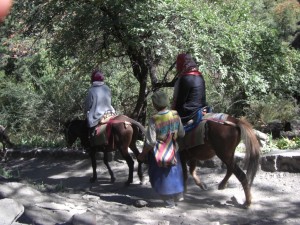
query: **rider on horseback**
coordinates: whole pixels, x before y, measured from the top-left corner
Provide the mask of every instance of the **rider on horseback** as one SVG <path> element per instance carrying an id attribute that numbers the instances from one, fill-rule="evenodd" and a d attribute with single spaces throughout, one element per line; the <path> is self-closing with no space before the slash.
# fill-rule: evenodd
<path id="1" fill-rule="evenodd" d="M 178 79 L 175 84 L 172 109 L 178 112 L 185 127 L 186 131 L 192 129 L 191 126 L 194 127 L 201 121 L 202 117 L 202 110 L 206 107 L 206 103 L 205 82 L 201 72 L 198 71 L 197 65 L 190 54 L 178 54 L 176 62 L 176 67 L 178 75 Z"/>
<path id="2" fill-rule="evenodd" d="M 109 87 L 104 83 L 104 75 L 101 71 L 97 70 L 96 70 L 92 72 L 91 78 L 91 82 L 92 84 L 88 91 L 88 94 L 85 101 L 85 113 L 86 111 L 87 124 L 90 129 L 90 134 L 93 134 L 92 133 L 101 120 L 108 117 L 109 116 L 115 115 L 115 110 L 111 104 L 111 91 Z"/>

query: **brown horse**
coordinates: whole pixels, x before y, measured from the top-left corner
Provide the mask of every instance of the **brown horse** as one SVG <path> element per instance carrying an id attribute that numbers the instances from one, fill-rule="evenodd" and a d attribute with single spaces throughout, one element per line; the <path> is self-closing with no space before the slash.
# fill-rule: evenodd
<path id="1" fill-rule="evenodd" d="M 96 146 L 91 146 L 88 136 L 88 131 L 87 122 L 84 120 L 74 120 L 65 124 L 65 128 L 64 132 L 68 145 L 71 146 L 74 142 L 79 137 L 83 146 L 89 153 L 91 160 L 93 172 L 93 176 L 90 178 L 90 182 L 95 182 L 97 178 L 96 167 L 96 152 L 103 152 L 104 156 L 103 160 L 109 171 L 111 178 L 111 182 L 115 182 L 115 178 L 113 172 L 108 164 L 107 153 L 110 152 L 119 150 L 121 154 L 126 161 L 129 168 L 129 173 L 126 185 L 132 184 L 133 180 L 134 162 L 128 151 L 129 147 L 137 158 L 139 151 L 136 145 L 136 141 L 142 137 L 140 136 L 145 134 L 145 128 L 138 122 L 128 117 L 123 115 L 119 115 L 111 120 L 111 129 L 112 139 L 114 140 L 113 144 Z M 143 180 L 142 163 L 138 161 L 138 176 L 142 183 Z"/>
<path id="2" fill-rule="evenodd" d="M 197 185 L 201 188 L 205 190 L 207 189 L 206 185 L 200 179 L 197 175 L 195 170 L 198 160 L 206 160 L 211 158 L 216 155 L 218 156 L 227 167 L 227 172 L 224 178 L 221 182 L 218 187 L 219 190 L 225 188 L 229 178 L 233 174 L 235 175 L 242 185 L 245 195 L 245 206 L 249 207 L 251 203 L 251 187 L 259 165 L 260 147 L 254 131 L 249 123 L 244 119 L 237 119 L 228 115 L 226 120 L 222 122 L 209 119 L 201 123 L 206 122 L 205 137 L 203 144 L 189 148 L 188 146 L 181 151 L 181 157 L 185 182 L 185 191 L 186 189 L 186 183 L 188 175 L 187 170 L 187 162 L 189 162 L 189 171 Z M 234 159 L 235 149 L 242 139 L 243 140 L 246 148 L 245 161 L 246 175 L 244 172 L 237 164 Z"/>

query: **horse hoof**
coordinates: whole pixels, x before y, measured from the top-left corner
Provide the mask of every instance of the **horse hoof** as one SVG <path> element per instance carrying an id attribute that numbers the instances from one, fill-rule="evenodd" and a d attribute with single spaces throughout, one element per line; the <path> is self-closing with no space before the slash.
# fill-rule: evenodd
<path id="1" fill-rule="evenodd" d="M 250 203 L 245 202 L 243 205 L 244 210 L 245 209 L 249 209 L 251 205 L 251 201 Z"/>
<path id="2" fill-rule="evenodd" d="M 224 190 L 225 189 L 227 185 L 225 184 L 221 184 L 218 186 L 218 190 Z"/>
<path id="3" fill-rule="evenodd" d="M 206 184 L 205 183 L 201 183 L 199 186 L 201 189 L 206 191 L 207 189 L 208 191 L 208 188 Z"/>

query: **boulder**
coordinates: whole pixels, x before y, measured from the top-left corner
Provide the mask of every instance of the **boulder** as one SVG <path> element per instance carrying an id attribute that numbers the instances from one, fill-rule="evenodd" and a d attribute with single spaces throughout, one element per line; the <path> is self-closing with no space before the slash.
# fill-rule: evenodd
<path id="1" fill-rule="evenodd" d="M 5 198 L 0 200 L 0 217 L 1 225 L 10 225 L 14 223 L 24 212 L 24 206 L 13 199 Z"/>
<path id="2" fill-rule="evenodd" d="M 95 225 L 97 224 L 96 219 L 96 215 L 90 212 L 84 212 L 86 213 L 79 214 L 75 214 L 72 218 L 72 224 L 75 225 Z"/>

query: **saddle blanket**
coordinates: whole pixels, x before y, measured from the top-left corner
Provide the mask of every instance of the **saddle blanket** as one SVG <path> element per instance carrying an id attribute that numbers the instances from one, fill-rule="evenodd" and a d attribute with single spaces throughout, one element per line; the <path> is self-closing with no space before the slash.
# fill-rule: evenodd
<path id="1" fill-rule="evenodd" d="M 108 145 L 109 143 L 110 134 L 111 130 L 110 128 L 111 128 L 110 120 L 114 119 L 117 116 L 109 116 L 111 117 L 107 117 L 100 122 L 96 127 L 92 135 L 91 140 L 91 146 Z"/>
<path id="2" fill-rule="evenodd" d="M 107 124 L 101 124 L 96 127 L 91 139 L 91 145 L 94 146 L 103 145 L 107 145 L 108 143 L 108 139 L 106 130 L 107 128 Z"/>
<path id="3" fill-rule="evenodd" d="M 179 145 L 181 149 L 186 149 L 194 147 L 200 145 L 204 144 L 204 142 L 206 126 L 205 126 L 207 121 L 209 120 L 221 123 L 223 123 L 227 120 L 228 114 L 220 113 L 207 113 L 207 114 L 203 116 L 202 121 L 192 130 L 186 133 L 183 139 L 179 141 Z"/>

